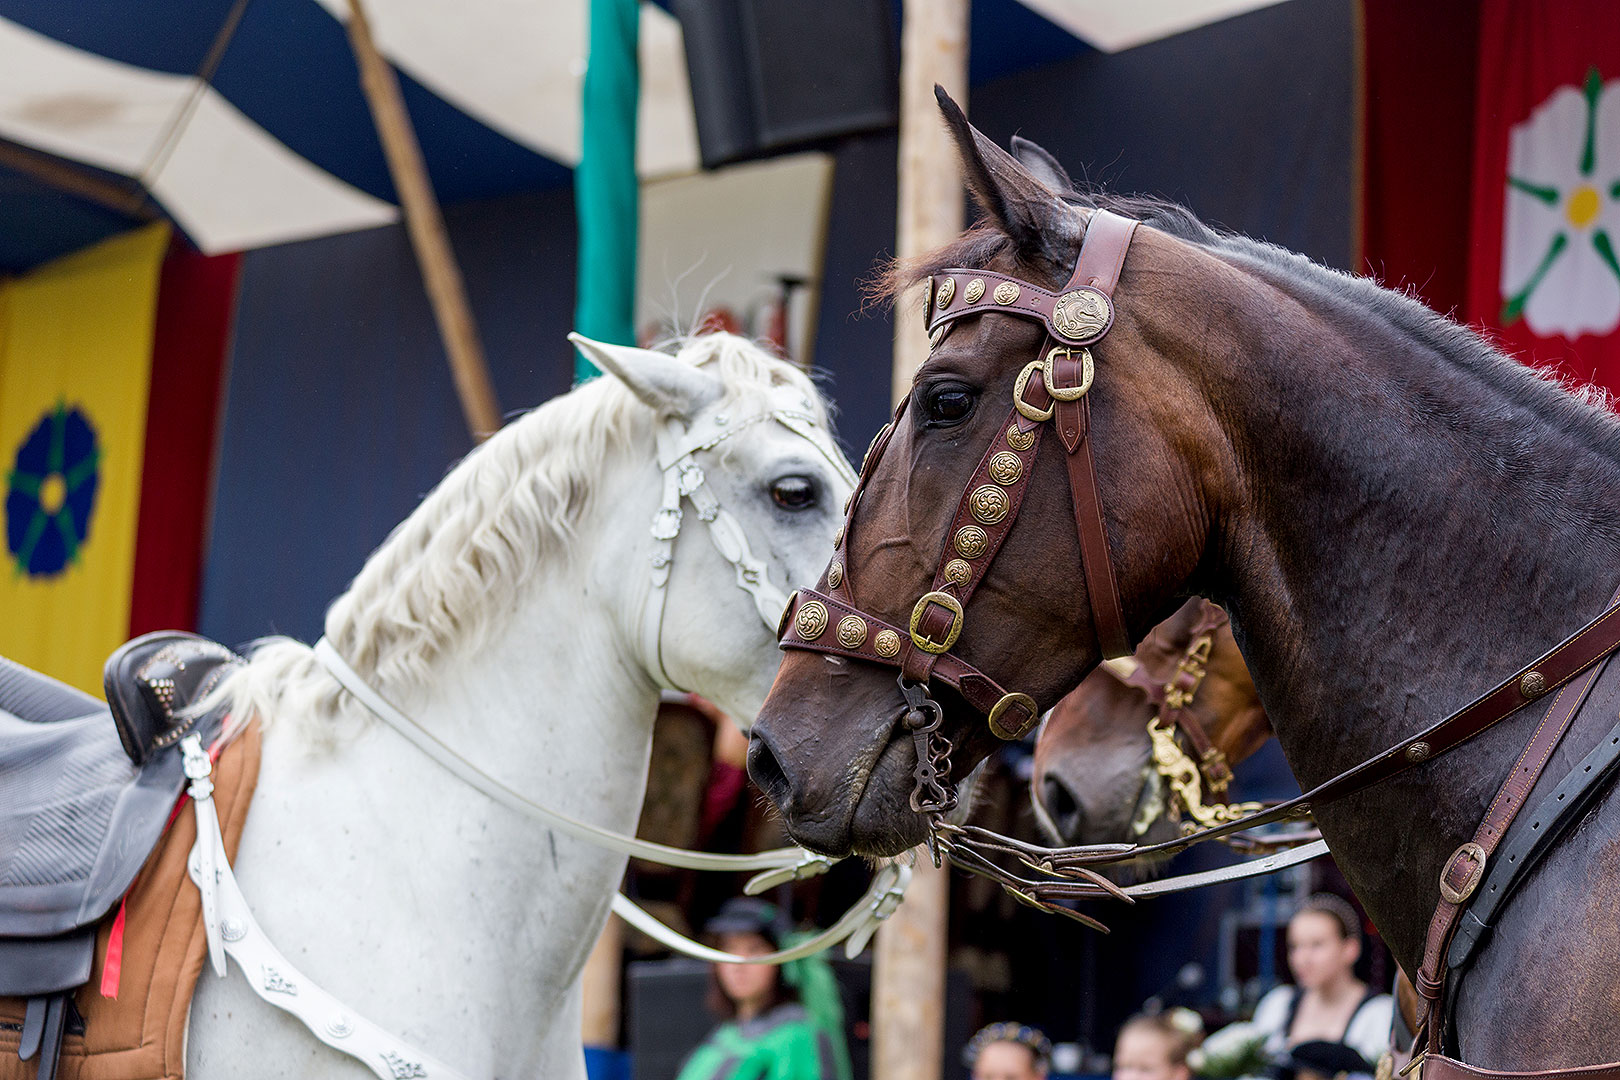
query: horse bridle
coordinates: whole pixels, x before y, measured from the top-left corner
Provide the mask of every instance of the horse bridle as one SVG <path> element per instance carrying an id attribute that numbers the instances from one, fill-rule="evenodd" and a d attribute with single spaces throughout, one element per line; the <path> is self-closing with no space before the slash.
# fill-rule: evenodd
<path id="1" fill-rule="evenodd" d="M 1038 321 L 1048 330 L 1038 354 L 1016 377 L 1011 414 L 974 470 L 954 514 L 930 589 L 915 602 L 906 632 L 864 611 L 856 603 L 847 551 L 853 520 L 868 479 L 906 412 L 908 397 L 869 449 L 822 587 L 797 592 L 785 613 L 779 634 L 781 647 L 821 652 L 897 668 L 909 703 L 907 725 L 927 736 L 937 732 L 940 711 L 925 689 L 935 680 L 955 688 L 970 705 L 986 716 L 992 733 L 1005 740 L 1021 739 L 1039 721 L 1039 709 L 1030 695 L 1010 690 L 951 652 L 963 629 L 966 607 L 1017 519 L 1045 429 L 1050 421 L 1065 451 L 1076 525 L 1095 630 L 1105 658 L 1129 655 L 1130 648 L 1107 538 L 1090 439 L 1089 392 L 1095 369 L 1090 349 L 1113 325 L 1113 292 L 1138 222 L 1102 210 L 1093 214 L 1073 273 L 1063 289 L 1053 293 L 1008 275 L 953 267 L 930 278 L 924 318 L 935 349 L 961 319 L 992 312 Z M 929 794 L 914 797 L 914 807 L 931 810 L 951 801 L 947 774 L 922 781 Z"/>
<path id="2" fill-rule="evenodd" d="M 1169 676 L 1162 681 L 1134 657 L 1107 661 L 1102 668 L 1123 684 L 1142 692 L 1155 710 L 1146 727 L 1151 749 L 1151 769 L 1170 788 L 1171 800 L 1155 800 L 1152 816 L 1139 815 L 1132 825 L 1133 834 L 1141 835 L 1167 810 L 1173 821 L 1179 821 L 1183 811 L 1189 820 L 1183 823 L 1182 832 L 1219 825 L 1265 808 L 1259 802 L 1221 803 L 1233 778 L 1229 761 L 1207 732 L 1193 707 L 1206 675 L 1217 632 L 1230 621 L 1224 610 L 1212 603 L 1203 602 L 1203 610 Z"/>
<path id="3" fill-rule="evenodd" d="M 657 431 L 658 463 L 663 475 L 663 495 L 649 527 L 653 542 L 650 588 L 643 605 L 640 626 L 641 648 L 650 671 L 663 689 L 682 690 L 665 670 L 660 646 L 674 547 L 684 520 L 682 502 L 689 500 L 719 553 L 734 567 L 737 586 L 749 594 L 766 629 L 775 631 L 789 598 L 771 582 L 764 562 L 754 555 L 745 529 L 706 486 L 706 475 L 694 457 L 759 424 L 775 421 L 811 444 L 839 475 L 853 484 L 857 480 L 846 459 L 819 431 L 808 400 L 801 400 L 796 408 L 785 404 L 737 417 L 722 409 L 691 425 L 667 418 Z"/>

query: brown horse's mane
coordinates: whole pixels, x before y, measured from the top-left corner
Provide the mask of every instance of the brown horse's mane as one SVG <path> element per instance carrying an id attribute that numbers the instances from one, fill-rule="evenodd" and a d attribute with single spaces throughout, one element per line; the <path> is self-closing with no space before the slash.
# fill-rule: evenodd
<path id="1" fill-rule="evenodd" d="M 1609 392 L 1553 369 L 1532 367 L 1505 355 L 1476 330 L 1432 310 L 1411 294 L 1386 287 L 1375 279 L 1322 265 L 1299 253 L 1242 234 L 1211 227 L 1184 205 L 1151 196 L 1114 194 L 1090 187 L 1061 195 L 1064 203 L 1082 209 L 1105 209 L 1134 218 L 1159 231 L 1200 248 L 1263 279 L 1311 307 L 1332 309 L 1350 319 L 1376 318 L 1424 350 L 1443 357 L 1472 374 L 1515 405 L 1528 408 L 1594 449 L 1620 461 L 1620 418 Z M 1011 257 L 1032 280 L 1054 282 L 1065 278 L 1072 267 L 1056 263 L 1047 252 L 1015 252 L 1015 241 L 988 219 L 978 220 L 953 242 L 918 257 L 886 261 L 865 283 L 868 300 L 893 307 L 916 284 L 948 268 L 986 266 L 996 259 Z M 1454 422 L 1458 404 L 1423 399 L 1413 404 L 1441 423 Z"/>

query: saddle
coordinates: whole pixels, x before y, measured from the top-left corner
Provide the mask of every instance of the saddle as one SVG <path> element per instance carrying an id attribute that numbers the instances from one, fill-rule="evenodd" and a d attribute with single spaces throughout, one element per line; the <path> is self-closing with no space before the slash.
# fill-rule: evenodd
<path id="1" fill-rule="evenodd" d="M 178 878 L 167 889 L 169 906 L 198 895 L 183 878 L 195 823 L 175 814 L 186 782 L 178 743 L 193 731 L 209 746 L 218 739 L 226 718 L 221 708 L 195 717 L 184 711 L 214 688 L 242 659 L 218 644 L 187 633 L 148 634 L 124 645 L 108 659 L 103 680 L 108 704 L 0 657 L 0 1076 L 34 1074 L 40 1080 L 55 1077 L 66 1032 L 89 1034 L 89 1015 L 97 1012 L 94 987 L 75 997 L 99 968 L 103 990 L 119 981 L 119 958 L 105 955 L 115 933 L 111 917 L 149 862 L 179 862 Z M 196 939 L 201 964 L 202 927 L 195 913 L 182 937 Z M 255 739 L 249 787 L 257 772 Z"/>

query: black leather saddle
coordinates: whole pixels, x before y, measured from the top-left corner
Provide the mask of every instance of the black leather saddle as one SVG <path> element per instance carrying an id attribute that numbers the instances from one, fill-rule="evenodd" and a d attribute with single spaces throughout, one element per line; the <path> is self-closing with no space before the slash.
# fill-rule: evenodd
<path id="1" fill-rule="evenodd" d="M 189 732 L 198 732 L 206 746 L 216 737 L 225 717 L 223 708 L 195 717 L 186 712 L 243 660 L 225 647 L 190 633 L 162 632 L 142 636 L 120 647 L 108 660 L 103 673 L 107 704 L 55 680 L 0 657 L 0 996 L 28 998 L 19 1054 L 25 1060 L 40 1053 L 39 1080 L 53 1077 L 75 990 L 90 979 L 98 923 L 120 901 L 159 842 L 186 781 L 178 744 Z"/>

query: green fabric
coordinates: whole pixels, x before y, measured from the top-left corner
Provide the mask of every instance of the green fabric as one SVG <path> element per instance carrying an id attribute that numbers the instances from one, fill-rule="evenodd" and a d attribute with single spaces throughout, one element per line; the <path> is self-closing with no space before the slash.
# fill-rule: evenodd
<path id="1" fill-rule="evenodd" d="M 578 247 L 575 329 L 583 335 L 606 343 L 635 345 L 633 319 L 638 231 L 639 193 L 635 163 L 637 137 L 639 0 L 589 0 L 589 55 L 582 96 L 582 154 L 575 176 Z M 576 354 L 576 383 L 598 375 L 598 369 L 581 354 Z"/>
<path id="2" fill-rule="evenodd" d="M 824 953 L 817 953 L 783 964 L 781 976 L 786 984 L 796 990 L 800 1001 L 815 1024 L 829 1036 L 838 1080 L 850 1080 L 852 1073 L 844 1031 L 844 1010 L 837 981 Z M 808 932 L 789 934 L 781 947 L 790 948 L 811 936 Z"/>
<path id="3" fill-rule="evenodd" d="M 684 1064 L 677 1080 L 848 1080 L 847 1050 L 840 1065 L 838 1051 L 843 1041 L 841 1032 L 833 1039 L 799 1005 L 784 1005 L 746 1026 L 731 1021 L 717 1027 Z"/>

